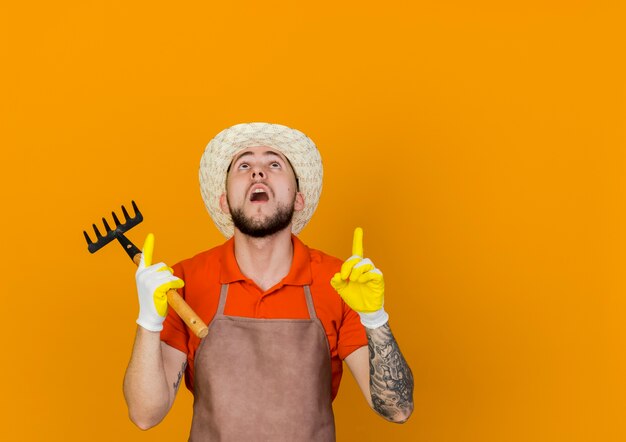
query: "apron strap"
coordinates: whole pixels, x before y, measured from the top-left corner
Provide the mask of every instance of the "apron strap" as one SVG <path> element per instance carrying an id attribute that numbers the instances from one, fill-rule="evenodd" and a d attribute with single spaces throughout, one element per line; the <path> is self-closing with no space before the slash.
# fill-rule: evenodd
<path id="1" fill-rule="evenodd" d="M 305 297 L 309 314 L 310 315 L 310 319 L 313 320 L 317 319 L 317 317 L 312 299 L 310 288 L 307 284 L 304 287 Z"/>
<path id="2" fill-rule="evenodd" d="M 227 297 L 228 289 L 228 284 L 222 284 L 220 294 L 220 296 L 216 313 L 215 317 L 216 316 L 223 316 L 224 314 L 224 309 Z"/>

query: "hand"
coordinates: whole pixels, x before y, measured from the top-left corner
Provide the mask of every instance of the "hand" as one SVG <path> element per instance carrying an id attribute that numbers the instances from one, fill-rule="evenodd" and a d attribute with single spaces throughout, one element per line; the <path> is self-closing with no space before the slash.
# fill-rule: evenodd
<path id="1" fill-rule="evenodd" d="M 136 322 L 142 327 L 150 331 L 157 332 L 163 330 L 163 325 L 167 312 L 167 291 L 171 289 L 181 288 L 185 285 L 183 281 L 173 275 L 173 270 L 163 263 L 151 265 L 154 246 L 154 235 L 150 233 L 147 236 L 143 247 L 141 259 L 136 274 L 136 281 L 140 307 L 139 316 Z"/>
<path id="2" fill-rule="evenodd" d="M 384 279 L 381 271 L 375 267 L 370 259 L 363 259 L 363 232 L 362 228 L 356 228 L 354 232 L 352 252 L 352 256 L 344 262 L 339 273 L 335 274 L 330 282 L 333 287 L 347 304 L 360 315 L 362 323 L 369 328 L 376 328 L 387 322 L 388 316 L 383 307 L 384 301 Z"/>

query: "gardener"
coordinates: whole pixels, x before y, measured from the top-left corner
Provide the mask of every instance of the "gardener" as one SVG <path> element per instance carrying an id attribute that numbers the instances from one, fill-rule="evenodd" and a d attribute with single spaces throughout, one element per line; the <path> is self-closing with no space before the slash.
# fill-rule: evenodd
<path id="1" fill-rule="evenodd" d="M 388 421 L 405 422 L 413 410 L 413 378 L 393 336 L 383 307 L 384 277 L 369 259 L 363 259 L 361 229 L 354 230 L 353 255 L 344 262 L 308 247 L 295 236 L 308 223 L 318 203 L 322 185 L 322 160 L 313 142 L 301 132 L 276 124 L 254 123 L 236 125 L 221 132 L 208 144 L 200 164 L 201 195 L 213 220 L 228 241 L 174 266 L 173 272 L 163 263 L 151 265 L 154 236 L 148 235 L 136 277 L 140 306 L 135 344 L 123 384 L 131 420 L 143 430 L 158 424 L 170 410 L 182 379 L 195 396 L 190 440 L 266 441 L 333 441 L 335 436 L 332 400 L 336 397 L 345 360 L 370 406 Z M 167 305 L 165 292 L 174 287 L 209 326 L 209 333 L 203 340 L 196 337 Z"/>

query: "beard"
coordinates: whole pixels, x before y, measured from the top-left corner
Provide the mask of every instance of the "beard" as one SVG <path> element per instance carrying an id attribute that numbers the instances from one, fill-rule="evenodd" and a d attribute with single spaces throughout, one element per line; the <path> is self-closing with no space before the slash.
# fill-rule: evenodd
<path id="1" fill-rule="evenodd" d="M 273 235 L 283 230 L 289 226 L 292 220 L 294 212 L 294 200 L 291 204 L 278 206 L 276 211 L 272 216 L 266 217 L 260 220 L 254 220 L 245 216 L 241 208 L 231 208 L 230 210 L 232 219 L 235 227 L 244 234 L 256 238 L 261 238 Z"/>

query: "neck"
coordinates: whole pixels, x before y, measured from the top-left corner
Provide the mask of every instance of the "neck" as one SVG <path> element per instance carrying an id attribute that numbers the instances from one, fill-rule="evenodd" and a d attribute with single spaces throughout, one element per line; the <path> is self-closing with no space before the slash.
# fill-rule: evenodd
<path id="1" fill-rule="evenodd" d="M 293 246 L 291 238 L 291 225 L 285 229 L 273 235 L 262 238 L 256 238 L 245 235 L 235 228 L 234 237 L 234 247 L 235 257 L 242 274 L 256 283 L 264 291 L 275 285 L 289 273 L 293 257 Z"/>

